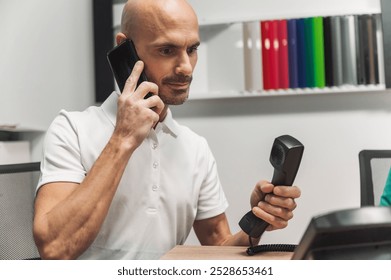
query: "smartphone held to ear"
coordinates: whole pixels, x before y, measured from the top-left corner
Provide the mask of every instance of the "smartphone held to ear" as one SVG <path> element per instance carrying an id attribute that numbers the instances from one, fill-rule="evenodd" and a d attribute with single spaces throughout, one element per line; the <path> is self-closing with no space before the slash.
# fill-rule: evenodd
<path id="1" fill-rule="evenodd" d="M 133 69 L 136 62 L 140 60 L 138 56 L 133 42 L 127 39 L 108 52 L 107 56 L 111 69 L 113 73 L 119 89 L 122 94 L 126 81 L 130 75 Z M 147 78 L 143 70 L 141 74 L 137 84 L 138 87 L 143 81 L 147 81 Z M 151 96 L 151 93 L 148 93 L 145 98 Z"/>

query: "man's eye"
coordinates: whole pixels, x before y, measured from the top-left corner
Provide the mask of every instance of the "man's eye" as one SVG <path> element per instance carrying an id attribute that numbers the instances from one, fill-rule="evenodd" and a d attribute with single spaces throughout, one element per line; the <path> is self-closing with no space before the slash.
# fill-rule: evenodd
<path id="1" fill-rule="evenodd" d="M 198 46 L 194 46 L 196 47 L 192 47 L 188 49 L 188 53 L 191 54 L 197 52 L 198 48 Z"/>
<path id="2" fill-rule="evenodd" d="M 169 55 L 173 53 L 172 49 L 170 48 L 163 48 L 165 49 L 161 49 L 160 52 L 161 54 L 165 55 Z"/>

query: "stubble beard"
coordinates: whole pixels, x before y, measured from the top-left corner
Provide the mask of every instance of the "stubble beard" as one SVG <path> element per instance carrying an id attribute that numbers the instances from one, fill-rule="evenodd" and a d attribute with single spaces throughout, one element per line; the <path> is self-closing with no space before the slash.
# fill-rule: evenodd
<path id="1" fill-rule="evenodd" d="M 189 95 L 189 88 L 185 89 L 187 90 L 169 90 L 169 92 L 167 92 L 159 93 L 159 95 L 162 100 L 164 104 L 169 105 L 181 105 L 185 103 L 188 99 Z"/>

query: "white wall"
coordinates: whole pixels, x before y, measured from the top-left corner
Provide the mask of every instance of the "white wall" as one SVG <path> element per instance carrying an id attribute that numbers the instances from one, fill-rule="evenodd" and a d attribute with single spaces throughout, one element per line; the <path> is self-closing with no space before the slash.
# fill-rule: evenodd
<path id="1" fill-rule="evenodd" d="M 272 169 L 268 161 L 271 146 L 275 137 L 284 134 L 290 134 L 304 143 L 306 149 L 296 181 L 303 193 L 298 203 L 294 218 L 287 229 L 265 234 L 264 241 L 275 243 L 294 243 L 298 242 L 311 217 L 329 210 L 359 206 L 359 183 L 358 152 L 365 148 L 391 149 L 391 93 L 351 93 L 320 95 L 253 97 L 232 99 L 191 100 L 187 104 L 172 109 L 180 122 L 187 125 L 207 138 L 217 160 L 220 176 L 230 203 L 227 215 L 234 232 L 238 229 L 237 223 L 244 213 L 249 210 L 249 194 L 256 181 L 262 178 L 271 179 Z M 91 0 L 77 0 L 0 0 L 0 123 L 19 123 L 24 126 L 46 129 L 60 109 L 80 110 L 94 103 L 92 23 Z M 38 158 L 42 138 L 38 136 L 33 144 L 35 148 L 33 158 Z M 193 235 L 188 242 L 195 243 Z"/>
<path id="2" fill-rule="evenodd" d="M 0 124 L 17 124 L 24 127 L 45 130 L 60 109 L 78 110 L 94 103 L 92 12 L 92 0 L 53 0 L 0 0 Z M 42 134 L 30 134 L 27 138 L 33 139 L 33 159 L 39 159 Z"/>

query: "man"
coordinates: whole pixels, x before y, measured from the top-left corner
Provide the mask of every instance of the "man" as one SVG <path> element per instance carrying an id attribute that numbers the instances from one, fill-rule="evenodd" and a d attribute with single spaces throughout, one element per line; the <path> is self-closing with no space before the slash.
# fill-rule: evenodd
<path id="1" fill-rule="evenodd" d="M 129 0 L 124 8 L 122 20 L 122 31 L 115 37 L 118 44 L 127 38 L 134 42 L 140 59 L 127 81 L 122 94 L 113 93 L 100 107 L 91 107 L 83 112 L 61 112 L 51 125 L 45 138 L 41 177 L 35 205 L 34 230 L 35 241 L 43 259 L 156 259 L 176 245 L 184 243 L 192 227 L 202 245 L 249 245 L 248 235 L 241 231 L 233 235 L 230 231 L 225 212 L 227 202 L 218 177 L 214 159 L 205 140 L 187 128 L 179 125 L 173 119 L 168 105 L 181 105 L 188 97 L 192 74 L 197 61 L 197 48 L 200 43 L 197 18 L 191 6 L 184 0 Z M 274 186 L 264 180 L 255 186 L 250 199 L 254 214 L 270 223 L 269 230 L 286 227 L 296 205 L 294 199 L 300 197 L 300 190 L 296 187 Z M 143 69 L 149 80 L 136 88 L 136 83 Z M 151 97 L 143 99 L 148 93 L 152 93 Z M 266 194 L 265 201 L 260 201 Z"/>

